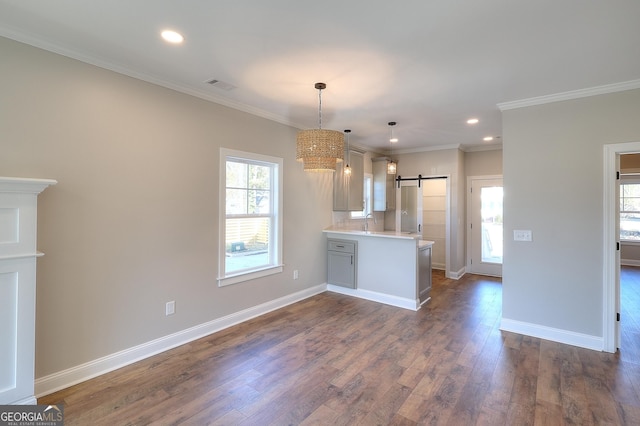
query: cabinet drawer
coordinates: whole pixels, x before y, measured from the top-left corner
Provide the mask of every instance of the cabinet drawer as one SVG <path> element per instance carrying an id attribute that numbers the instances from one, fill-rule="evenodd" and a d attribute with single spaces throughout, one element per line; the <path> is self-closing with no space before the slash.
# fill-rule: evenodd
<path id="1" fill-rule="evenodd" d="M 355 242 L 346 241 L 338 240 L 328 240 L 328 250 L 341 252 L 348 253 L 355 253 Z"/>

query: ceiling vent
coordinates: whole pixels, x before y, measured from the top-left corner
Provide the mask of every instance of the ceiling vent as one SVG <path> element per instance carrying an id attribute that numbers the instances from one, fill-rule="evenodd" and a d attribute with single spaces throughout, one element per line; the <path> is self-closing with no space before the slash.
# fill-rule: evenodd
<path id="1" fill-rule="evenodd" d="M 221 81 L 217 79 L 212 79 L 207 81 L 206 82 L 206 83 L 215 87 L 226 91 L 230 91 L 237 88 L 237 87 L 229 83 Z"/>

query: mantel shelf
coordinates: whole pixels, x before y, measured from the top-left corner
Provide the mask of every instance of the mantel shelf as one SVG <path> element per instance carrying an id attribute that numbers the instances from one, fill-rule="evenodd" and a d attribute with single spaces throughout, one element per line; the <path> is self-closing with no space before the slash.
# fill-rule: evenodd
<path id="1" fill-rule="evenodd" d="M 38 194 L 48 187 L 57 183 L 57 180 L 47 179 L 21 178 L 12 177 L 0 177 L 0 192 L 23 193 L 27 193 Z"/>

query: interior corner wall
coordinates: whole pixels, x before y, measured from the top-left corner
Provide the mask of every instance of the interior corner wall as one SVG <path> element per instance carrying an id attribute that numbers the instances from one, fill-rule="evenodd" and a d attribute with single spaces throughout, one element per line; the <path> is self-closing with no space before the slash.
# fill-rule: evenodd
<path id="1" fill-rule="evenodd" d="M 0 175 L 8 176 L 57 179 L 58 183 L 40 195 L 38 209 L 38 249 L 46 254 L 38 260 L 37 275 L 36 378 L 41 378 L 272 301 L 326 283 L 326 245 L 322 229 L 331 224 L 332 196 L 332 177 L 327 174 L 306 174 L 295 160 L 296 129 L 0 37 L 0 153 Z M 221 288 L 217 286 L 219 204 L 219 152 L 222 147 L 279 157 L 284 159 L 284 273 Z M 176 301 L 176 314 L 165 317 L 165 302 Z M 293 280 L 293 269 L 299 270 L 299 280 Z"/>
<path id="2" fill-rule="evenodd" d="M 519 322 L 538 329 L 548 329 L 598 338 L 603 338 L 603 220 L 603 157 L 605 144 L 640 141 L 640 89 L 503 111 L 504 219 L 503 320 Z M 532 242 L 513 241 L 513 230 L 532 230 Z"/>
<path id="3" fill-rule="evenodd" d="M 465 206 L 464 196 L 465 192 L 464 161 L 464 153 L 458 149 L 439 150 L 397 155 L 398 161 L 398 175 L 405 177 L 416 177 L 420 174 L 424 176 L 435 176 L 448 175 L 450 179 L 450 199 L 451 246 L 448 250 L 450 273 L 455 274 L 462 274 L 466 265 L 465 254 L 465 234 L 464 230 Z"/>

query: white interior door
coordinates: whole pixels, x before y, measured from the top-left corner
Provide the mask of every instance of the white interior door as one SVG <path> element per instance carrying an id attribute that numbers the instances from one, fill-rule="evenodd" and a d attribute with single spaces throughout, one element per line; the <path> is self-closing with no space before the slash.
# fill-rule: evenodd
<path id="1" fill-rule="evenodd" d="M 469 272 L 479 274 L 497 276 L 502 276 L 503 244 L 503 186 L 502 177 L 469 177 L 468 220 L 468 255 L 467 268 Z"/>

